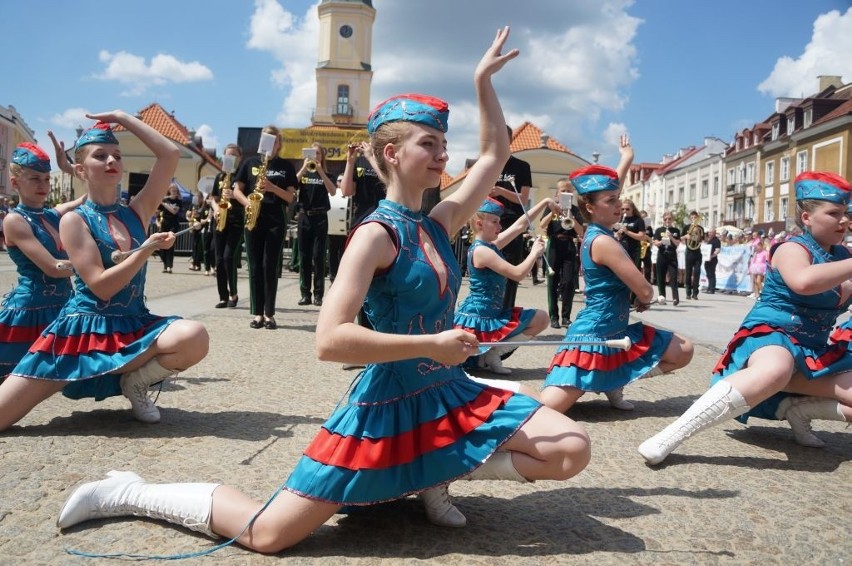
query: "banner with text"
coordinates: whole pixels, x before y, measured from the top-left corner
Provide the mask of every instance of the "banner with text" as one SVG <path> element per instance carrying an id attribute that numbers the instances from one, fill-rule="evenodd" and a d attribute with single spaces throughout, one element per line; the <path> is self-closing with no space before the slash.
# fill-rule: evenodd
<path id="1" fill-rule="evenodd" d="M 751 277 L 748 270 L 752 249 L 750 245 L 722 246 L 718 257 L 718 263 L 716 269 L 716 289 L 734 292 L 749 293 L 753 291 Z M 706 287 L 707 283 L 706 274 L 703 264 L 700 285 Z"/>
<path id="2" fill-rule="evenodd" d="M 280 130 L 282 146 L 279 156 L 288 159 L 302 159 L 302 149 L 310 147 L 313 142 L 318 142 L 324 147 L 326 160 L 346 160 L 347 145 L 367 140 L 368 136 L 366 129 L 340 130 L 324 130 L 284 128 Z"/>

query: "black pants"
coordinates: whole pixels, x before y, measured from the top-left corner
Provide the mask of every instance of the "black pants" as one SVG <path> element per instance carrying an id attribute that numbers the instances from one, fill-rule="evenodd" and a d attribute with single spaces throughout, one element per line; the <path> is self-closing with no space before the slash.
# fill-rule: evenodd
<path id="1" fill-rule="evenodd" d="M 706 274 L 708 282 L 707 288 L 707 292 L 711 294 L 715 293 L 716 287 L 716 269 L 718 261 L 717 258 L 713 258 L 713 259 L 704 263 L 705 269 Z"/>
<path id="2" fill-rule="evenodd" d="M 562 319 L 570 320 L 576 285 L 576 260 L 577 256 L 576 247 L 573 242 L 550 239 L 547 245 L 547 257 L 554 274 L 547 277 L 548 285 L 548 309 L 551 320 L 559 320 L 559 314 L 558 301 L 562 301 Z"/>
<path id="3" fill-rule="evenodd" d="M 696 251 L 687 250 L 685 254 L 685 279 L 684 283 L 686 288 L 687 298 L 692 297 L 697 299 L 700 283 L 700 272 L 702 260 L 702 256 L 700 250 Z"/>
<path id="4" fill-rule="evenodd" d="M 328 221 L 327 214 L 308 215 L 307 213 L 300 213 L 298 223 L 298 238 L 300 262 L 300 289 L 302 297 L 310 297 L 312 285 L 314 298 L 319 299 L 323 298 L 326 266 L 325 262 L 328 230 Z"/>
<path id="5" fill-rule="evenodd" d="M 652 268 L 651 255 L 651 250 L 649 247 L 646 251 L 645 257 L 641 259 L 642 270 L 645 278 L 648 282 L 653 284 Z"/>
<path id="6" fill-rule="evenodd" d="M 228 221 L 223 232 L 213 231 L 217 285 L 220 301 L 226 301 L 231 297 L 237 296 L 237 268 L 244 235 L 244 229 L 242 220 L 234 222 Z"/>
<path id="7" fill-rule="evenodd" d="M 336 235 L 328 235 L 328 273 L 331 283 L 335 280 L 343 253 L 345 248 L 347 237 L 343 235 Z"/>
<path id="8" fill-rule="evenodd" d="M 522 234 L 505 246 L 502 250 L 505 260 L 514 265 L 518 265 L 524 260 L 524 240 Z M 506 285 L 503 304 L 504 308 L 513 308 L 515 304 L 518 282 L 508 279 Z"/>
<path id="9" fill-rule="evenodd" d="M 212 233 L 213 229 L 208 229 L 204 229 L 192 232 L 192 263 L 194 267 L 200 267 L 203 262 L 205 271 L 209 271 L 211 267 L 213 253 L 211 244 L 212 238 Z"/>
<path id="10" fill-rule="evenodd" d="M 672 299 L 679 302 L 678 277 L 678 265 L 676 253 L 669 254 L 660 252 L 657 257 L 657 282 L 659 295 L 665 298 L 665 292 L 666 276 L 669 275 L 669 283 L 672 290 Z"/>
<path id="11" fill-rule="evenodd" d="M 252 315 L 263 315 L 271 318 L 275 313 L 279 269 L 281 260 L 281 252 L 284 240 L 286 228 L 284 217 L 276 218 L 261 215 L 254 230 L 246 230 L 246 241 L 249 273 L 250 295 L 250 311 Z"/>
<path id="12" fill-rule="evenodd" d="M 159 250 L 160 256 L 163 262 L 164 269 L 172 269 L 174 261 L 174 251 L 175 245 L 167 249 Z M 174 224 L 163 222 L 160 232 L 170 232 L 168 231 L 177 232 L 178 230 L 178 224 L 174 222 Z"/>

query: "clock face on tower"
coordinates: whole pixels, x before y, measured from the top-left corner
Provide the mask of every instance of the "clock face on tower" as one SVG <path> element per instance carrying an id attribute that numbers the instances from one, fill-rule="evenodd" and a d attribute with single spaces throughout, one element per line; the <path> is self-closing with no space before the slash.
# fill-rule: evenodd
<path id="1" fill-rule="evenodd" d="M 340 35 L 344 38 L 348 38 L 352 36 L 353 32 L 353 28 L 349 25 L 344 25 L 340 27 L 339 31 Z"/>

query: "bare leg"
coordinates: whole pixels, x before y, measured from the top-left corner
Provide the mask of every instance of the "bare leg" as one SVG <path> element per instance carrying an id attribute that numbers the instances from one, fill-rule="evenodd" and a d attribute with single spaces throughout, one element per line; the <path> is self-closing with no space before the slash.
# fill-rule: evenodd
<path id="1" fill-rule="evenodd" d="M 33 408 L 43 401 L 62 389 L 66 383 L 49 380 L 42 380 L 26 378 L 18 376 L 9 376 L 0 386 L 0 431 L 4 431 L 27 415 Z"/>
<path id="2" fill-rule="evenodd" d="M 549 327 L 550 321 L 548 314 L 542 310 L 536 310 L 536 312 L 528 327 L 524 330 L 524 334 L 533 337 L 539 334 L 544 330 Z"/>
<path id="3" fill-rule="evenodd" d="M 813 380 L 809 380 L 799 373 L 795 374 L 788 385 L 785 389 L 786 391 L 819 397 L 823 397 L 835 399 L 845 405 L 852 405 L 852 371 L 850 371 Z"/>
<path id="4" fill-rule="evenodd" d="M 310 500 L 287 491 L 282 491 L 264 512 L 260 514 L 253 524 L 238 540 L 241 545 L 262 553 L 275 553 L 293 546 L 308 536 L 336 513 L 340 509 L 339 505 Z M 211 521 L 211 528 L 215 533 L 228 538 L 236 537 L 263 504 L 229 486 L 220 486 L 213 494 Z"/>
<path id="5" fill-rule="evenodd" d="M 178 371 L 186 369 L 196 364 L 206 356 L 209 346 L 209 336 L 204 326 L 196 321 L 186 320 L 177 320 L 168 326 L 157 339 L 152 347 L 146 352 L 114 373 L 127 373 L 139 368 L 153 358 L 157 358 L 159 364 L 168 369 Z"/>
<path id="6" fill-rule="evenodd" d="M 565 416 L 547 407 L 542 407 L 503 445 L 502 449 L 512 452 L 512 462 L 519 473 L 529 480 L 547 479 L 566 480 L 576 475 L 585 468 L 591 457 L 591 441 L 585 430 L 577 423 Z"/>
<path id="7" fill-rule="evenodd" d="M 570 386 L 547 386 L 542 391 L 540 397 L 543 404 L 560 413 L 564 413 L 571 408 L 576 401 L 586 392 Z"/>
<path id="8" fill-rule="evenodd" d="M 750 356 L 747 366 L 725 378 L 745 399 L 749 406 L 753 407 L 789 385 L 794 369 L 793 358 L 787 350 L 780 346 L 766 346 L 757 350 Z"/>
<path id="9" fill-rule="evenodd" d="M 691 361 L 694 351 L 693 344 L 687 339 L 675 334 L 660 361 L 659 367 L 664 373 L 676 370 L 685 366 Z"/>

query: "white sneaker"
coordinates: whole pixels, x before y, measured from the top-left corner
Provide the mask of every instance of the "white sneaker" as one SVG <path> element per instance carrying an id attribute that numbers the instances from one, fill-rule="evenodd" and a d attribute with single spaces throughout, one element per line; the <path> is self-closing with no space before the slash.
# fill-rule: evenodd
<path id="1" fill-rule="evenodd" d="M 131 408 L 134 418 L 142 422 L 152 424 L 160 422 L 160 413 L 153 400 L 149 397 L 148 388 L 143 379 L 137 372 L 131 372 L 122 376 L 120 380 L 120 385 L 123 395 L 128 398 L 131 404 Z"/>
<path id="2" fill-rule="evenodd" d="M 503 367 L 499 352 L 496 347 L 490 350 L 483 355 L 485 367 L 493 373 L 500 375 L 508 375 L 512 373 L 511 369 Z"/>
<path id="3" fill-rule="evenodd" d="M 448 487 L 445 485 L 424 490 L 418 496 L 424 505 L 427 517 L 430 522 L 438 526 L 458 528 L 466 526 L 466 517 L 451 502 L 448 493 Z"/>
<path id="4" fill-rule="evenodd" d="M 664 296 L 661 295 L 657 297 L 657 303 L 662 305 L 666 304 L 666 300 Z"/>
<path id="5" fill-rule="evenodd" d="M 634 405 L 623 398 L 623 388 L 618 388 L 604 393 L 612 407 L 619 410 L 630 411 L 634 409 Z"/>

